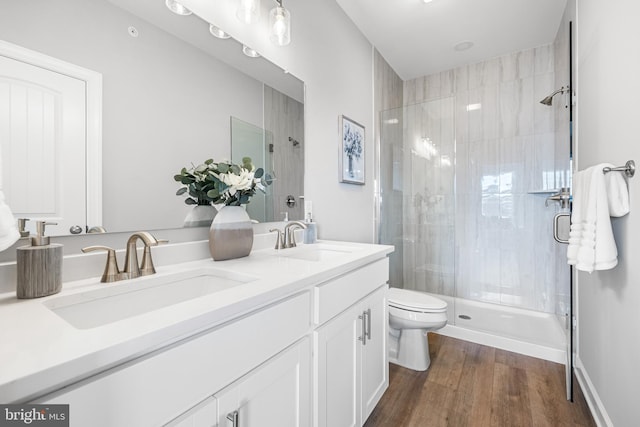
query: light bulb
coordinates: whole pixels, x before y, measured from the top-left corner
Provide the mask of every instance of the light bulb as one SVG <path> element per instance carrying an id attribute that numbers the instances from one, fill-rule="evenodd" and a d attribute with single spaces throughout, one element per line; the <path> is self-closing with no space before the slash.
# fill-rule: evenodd
<path id="1" fill-rule="evenodd" d="M 193 12 L 175 0 L 166 0 L 165 3 L 168 8 L 174 13 L 184 16 L 191 15 L 192 13 Z"/>
<path id="2" fill-rule="evenodd" d="M 256 58 L 261 56 L 258 52 L 251 48 L 243 44 L 242 51 L 246 56 L 253 58 Z"/>
<path id="3" fill-rule="evenodd" d="M 258 22 L 260 17 L 260 0 L 238 0 L 238 6 L 236 11 L 236 15 L 237 19 L 241 22 L 249 24 Z"/>
<path id="4" fill-rule="evenodd" d="M 214 24 L 210 24 L 210 33 L 214 36 L 221 39 L 227 39 L 231 37 L 230 35 L 218 27 L 213 25 Z"/>
<path id="5" fill-rule="evenodd" d="M 269 19 L 271 31 L 270 35 L 270 39 L 275 45 L 284 46 L 290 44 L 290 14 L 288 10 L 283 7 L 279 6 L 274 8 L 270 11 L 270 17 Z"/>

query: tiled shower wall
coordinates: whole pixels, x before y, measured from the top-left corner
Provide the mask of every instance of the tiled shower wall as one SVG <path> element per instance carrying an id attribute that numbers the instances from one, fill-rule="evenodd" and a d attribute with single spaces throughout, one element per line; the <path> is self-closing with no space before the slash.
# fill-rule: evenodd
<path id="1" fill-rule="evenodd" d="M 304 105 L 292 98 L 264 84 L 264 125 L 266 133 L 266 144 L 267 160 L 270 165 L 265 165 L 265 171 L 274 173 L 276 178 L 269 189 L 273 203 L 267 203 L 266 221 L 281 221 L 287 211 L 289 219 L 303 219 L 304 206 L 303 201 L 299 196 L 304 195 L 304 154 L 305 150 L 304 131 Z M 287 196 L 293 196 L 296 202 L 293 207 L 286 204 Z"/>
<path id="2" fill-rule="evenodd" d="M 405 82 L 403 86 L 404 109 L 397 124 L 403 128 L 403 147 L 397 146 L 394 163 L 398 165 L 394 186 L 402 186 L 402 209 L 403 287 L 408 288 L 555 313 L 558 286 L 568 286 L 562 264 L 557 261 L 567 249 L 553 241 L 551 230 L 555 206 L 545 207 L 546 191 L 559 187 L 567 171 L 556 172 L 556 164 L 566 165 L 569 150 L 555 149 L 555 125 L 568 127 L 568 123 L 554 123 L 554 109 L 538 102 L 556 89 L 554 73 L 554 45 L 546 45 Z M 392 112 L 383 113 L 382 138 L 391 131 L 392 121 L 385 125 L 385 114 L 393 116 Z"/>

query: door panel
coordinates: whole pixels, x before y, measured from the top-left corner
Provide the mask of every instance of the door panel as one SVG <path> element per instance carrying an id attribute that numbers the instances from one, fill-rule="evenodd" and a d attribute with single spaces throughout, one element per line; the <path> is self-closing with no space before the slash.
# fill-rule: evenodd
<path id="1" fill-rule="evenodd" d="M 366 343 L 363 347 L 362 366 L 362 421 L 366 421 L 388 386 L 387 331 L 388 319 L 386 294 L 389 286 L 383 286 L 364 300 L 362 306 L 368 314 L 367 325 L 367 338 Z"/>
<path id="2" fill-rule="evenodd" d="M 336 317 L 320 328 L 315 333 L 317 344 L 316 364 L 315 368 L 318 392 L 317 399 L 317 427 L 359 427 L 361 423 L 359 411 L 360 403 L 360 377 L 359 362 L 363 345 L 360 340 L 362 332 L 361 327 L 362 322 L 358 317 L 361 313 L 358 304 Z"/>
<path id="3" fill-rule="evenodd" d="M 85 82 L 65 75 L 20 61 L 0 56 L 0 134 L 2 169 L 0 185 L 15 216 L 57 222 L 57 226 L 48 226 L 48 234 L 54 235 L 67 234 L 71 225 L 79 225 L 84 229 L 86 225 L 85 151 L 86 133 L 86 107 Z"/>

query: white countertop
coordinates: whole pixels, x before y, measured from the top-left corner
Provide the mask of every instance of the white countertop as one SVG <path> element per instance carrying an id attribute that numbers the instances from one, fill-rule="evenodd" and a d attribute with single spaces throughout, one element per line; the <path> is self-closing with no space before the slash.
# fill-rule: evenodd
<path id="1" fill-rule="evenodd" d="M 286 256 L 301 248 L 280 250 L 266 249 L 254 251 L 248 257 L 220 262 L 206 259 L 158 267 L 156 275 L 108 284 L 99 283 L 99 277 L 64 283 L 62 292 L 48 297 L 28 300 L 18 300 L 13 292 L 0 294 L 0 403 L 25 402 L 175 342 L 314 285 L 381 258 L 393 251 L 392 246 L 339 242 L 321 242 L 325 244 L 348 247 L 350 251 L 325 260 L 311 261 Z M 44 303 L 51 304 L 56 298 L 108 287 L 116 287 L 165 275 L 210 267 L 253 277 L 256 279 L 209 295 L 182 302 L 150 312 L 89 329 L 77 329 L 48 308 Z"/>

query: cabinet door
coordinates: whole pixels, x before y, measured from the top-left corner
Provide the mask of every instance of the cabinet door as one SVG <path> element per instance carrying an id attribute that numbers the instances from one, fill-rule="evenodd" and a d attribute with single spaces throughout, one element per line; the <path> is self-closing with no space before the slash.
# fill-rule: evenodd
<path id="1" fill-rule="evenodd" d="M 310 340 L 306 338 L 274 357 L 215 395 L 218 402 L 218 427 L 307 427 L 311 421 L 311 389 Z"/>
<path id="2" fill-rule="evenodd" d="M 387 341 L 388 333 L 388 314 L 386 297 L 388 286 L 385 285 L 364 299 L 362 303 L 363 311 L 367 313 L 365 319 L 366 342 L 362 347 L 361 369 L 362 387 L 362 422 L 364 423 L 382 396 L 389 384 L 388 373 L 389 366 L 388 361 Z"/>
<path id="3" fill-rule="evenodd" d="M 316 427 L 357 427 L 361 426 L 360 411 L 360 368 L 362 321 L 358 316 L 362 314 L 357 304 L 336 317 L 317 330 L 314 334 L 316 341 L 316 352 L 314 356 L 315 374 L 317 381 L 317 416 L 315 422 Z"/>
<path id="4" fill-rule="evenodd" d="M 165 427 L 217 427 L 217 404 L 215 397 L 211 396 L 205 400 L 166 425 Z"/>

